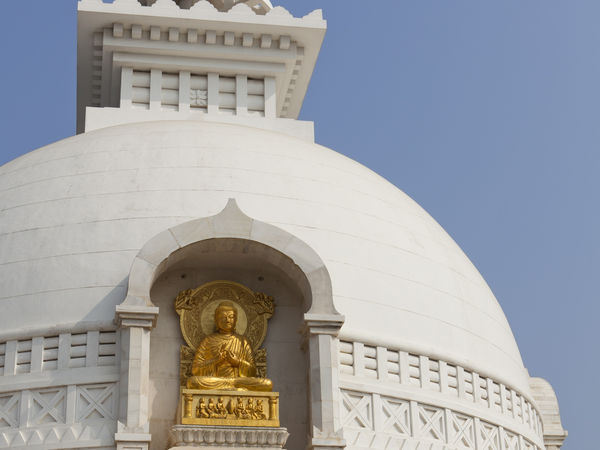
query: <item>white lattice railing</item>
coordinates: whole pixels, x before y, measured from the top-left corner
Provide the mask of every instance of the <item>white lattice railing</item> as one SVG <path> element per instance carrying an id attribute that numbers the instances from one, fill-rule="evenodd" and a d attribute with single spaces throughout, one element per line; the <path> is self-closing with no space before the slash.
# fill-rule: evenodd
<path id="1" fill-rule="evenodd" d="M 368 345 L 358 342 L 339 341 L 340 373 L 363 379 L 371 379 L 388 384 L 397 384 L 411 386 L 429 391 L 438 392 L 469 403 L 487 407 L 491 411 L 501 414 L 525 426 L 539 436 L 543 437 L 542 421 L 537 411 L 526 398 L 514 390 L 488 377 L 482 377 L 477 373 L 447 362 L 403 351 Z"/>
<path id="2" fill-rule="evenodd" d="M 390 450 L 405 448 L 454 449 L 517 450 L 539 450 L 538 446 L 521 435 L 496 424 L 491 423 L 469 414 L 416 401 L 396 398 L 379 394 L 346 389 L 342 389 L 342 424 L 348 448 L 374 448 Z"/>
<path id="3" fill-rule="evenodd" d="M 34 337 L 29 339 L 15 340 L 10 340 L 0 344 L 0 376 L 7 377 L 28 374 L 33 374 L 57 370 L 62 370 L 88 367 L 117 366 L 117 335 L 115 331 L 89 331 L 82 333 L 62 333 L 58 335 Z"/>
<path id="4" fill-rule="evenodd" d="M 64 333 L 28 338 L 16 338 L 0 343 L 0 448 L 70 448 L 74 446 L 99 447 L 113 447 L 118 403 L 118 381 L 119 377 L 117 333 L 113 330 L 96 330 L 83 332 Z"/>
<path id="5" fill-rule="evenodd" d="M 118 404 L 118 391 L 116 381 L 111 383 L 79 384 L 56 386 L 0 393 L 0 448 L 58 448 L 114 446 L 114 437 Z"/>

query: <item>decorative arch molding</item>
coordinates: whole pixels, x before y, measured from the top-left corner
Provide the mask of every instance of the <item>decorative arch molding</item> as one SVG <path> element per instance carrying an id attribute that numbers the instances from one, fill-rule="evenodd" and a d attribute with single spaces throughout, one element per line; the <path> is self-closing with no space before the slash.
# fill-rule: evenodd
<path id="1" fill-rule="evenodd" d="M 323 261 L 310 246 L 285 230 L 249 217 L 242 212 L 234 199 L 229 199 L 224 209 L 217 215 L 193 220 L 172 227 L 151 238 L 138 253 L 131 267 L 127 295 L 123 303 L 116 310 L 121 311 L 148 308 L 149 314 L 154 312 L 150 294 L 150 290 L 154 282 L 169 266 L 169 256 L 186 246 L 209 239 L 228 238 L 248 240 L 258 242 L 276 250 L 292 259 L 306 277 L 310 286 L 311 305 L 307 315 L 312 316 L 341 316 L 334 307 L 332 294 L 331 279 Z"/>
<path id="2" fill-rule="evenodd" d="M 124 301 L 116 307 L 115 320 L 121 331 L 121 366 L 119 422 L 115 439 L 118 449 L 148 449 L 150 440 L 148 403 L 150 344 L 150 333 L 156 324 L 159 308 L 152 303 L 150 292 L 155 281 L 168 270 L 172 263 L 171 257 L 184 248 L 210 239 L 237 239 L 259 243 L 288 257 L 300 270 L 307 282 L 305 297 L 307 311 L 304 315 L 304 335 L 309 356 L 310 412 L 312 442 L 310 448 L 317 449 L 340 449 L 346 446 L 342 437 L 339 405 L 340 393 L 338 377 L 338 333 L 345 319 L 334 307 L 330 276 L 324 262 L 310 246 L 290 233 L 267 223 L 253 219 L 242 212 L 234 199 L 229 199 L 224 209 L 216 215 L 197 219 L 174 226 L 156 235 L 144 245 L 135 258 L 130 270 L 127 295 Z"/>

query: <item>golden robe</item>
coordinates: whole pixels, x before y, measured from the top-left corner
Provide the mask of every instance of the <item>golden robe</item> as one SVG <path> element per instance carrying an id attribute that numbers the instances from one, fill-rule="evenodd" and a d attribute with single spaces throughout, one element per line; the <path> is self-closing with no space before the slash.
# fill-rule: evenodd
<path id="1" fill-rule="evenodd" d="M 245 337 L 236 334 L 215 333 L 203 339 L 196 351 L 192 365 L 192 376 L 187 381 L 188 388 L 201 389 L 272 391 L 272 382 L 268 379 L 256 377 L 256 368 L 251 346 Z M 224 351 L 228 351 L 239 360 L 239 366 L 233 366 L 227 359 L 223 359 L 221 355 Z"/>

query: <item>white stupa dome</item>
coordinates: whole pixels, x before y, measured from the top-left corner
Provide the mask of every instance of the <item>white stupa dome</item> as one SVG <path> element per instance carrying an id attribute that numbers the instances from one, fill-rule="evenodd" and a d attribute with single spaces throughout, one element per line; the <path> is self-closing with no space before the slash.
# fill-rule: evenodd
<path id="1" fill-rule="evenodd" d="M 0 299 L 0 448 L 107 448 L 149 450 L 199 447 L 318 449 L 557 449 L 566 438 L 553 389 L 542 379 L 530 379 L 503 311 L 478 271 L 443 228 L 402 191 L 355 161 L 314 143 L 313 123 L 297 120 L 327 26 L 320 9 L 299 18 L 266 0 L 131 0 L 106 3 L 99 0 L 78 1 L 77 136 L 41 148 L 0 167 Z M 234 289 L 225 294 L 202 289 L 223 282 L 244 289 L 250 309 L 272 316 L 262 344 L 238 360 L 222 345 L 207 376 L 231 378 L 231 386 L 273 386 L 273 392 L 189 389 L 199 352 L 180 326 L 184 307 L 201 307 L 191 327 L 213 327 L 209 305 L 192 305 L 189 292 L 203 292 L 201 301 L 233 300 L 240 318 L 236 332 L 246 339 L 261 333 L 256 321 L 247 322 Z M 256 376 L 270 379 L 272 384 L 241 379 Z M 258 397 L 268 402 L 268 411 L 259 409 Z M 210 402 L 228 406 L 215 414 Z"/>
<path id="2" fill-rule="evenodd" d="M 303 240 L 321 256 L 331 276 L 335 306 L 346 319 L 339 338 L 411 350 L 470 368 L 529 395 L 528 377 L 507 320 L 487 284 L 458 246 L 424 210 L 400 190 L 364 166 L 327 148 L 282 134 L 243 126 L 204 122 L 166 121 L 115 126 L 66 139 L 18 158 L 0 168 L 1 234 L 0 275 L 4 282 L 0 328 L 6 333 L 77 323 L 112 321 L 116 305 L 122 302 L 127 290 L 127 278 L 133 259 L 145 242 L 164 229 L 190 220 L 217 214 L 231 197 L 248 216 L 284 229 Z"/>

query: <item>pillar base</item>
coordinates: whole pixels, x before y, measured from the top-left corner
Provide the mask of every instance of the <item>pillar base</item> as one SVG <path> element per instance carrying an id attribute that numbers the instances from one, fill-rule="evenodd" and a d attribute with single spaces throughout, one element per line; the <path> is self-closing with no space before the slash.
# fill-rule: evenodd
<path id="1" fill-rule="evenodd" d="M 184 425 L 176 425 L 171 428 L 171 448 L 179 450 L 195 450 L 200 447 L 209 447 L 213 450 L 226 450 L 237 449 L 241 447 L 259 450 L 281 450 L 284 446 L 289 435 L 286 428 L 278 427 L 253 427 Z"/>
<path id="2" fill-rule="evenodd" d="M 146 433 L 116 433 L 115 438 L 116 450 L 148 450 L 151 439 L 151 435 Z"/>

